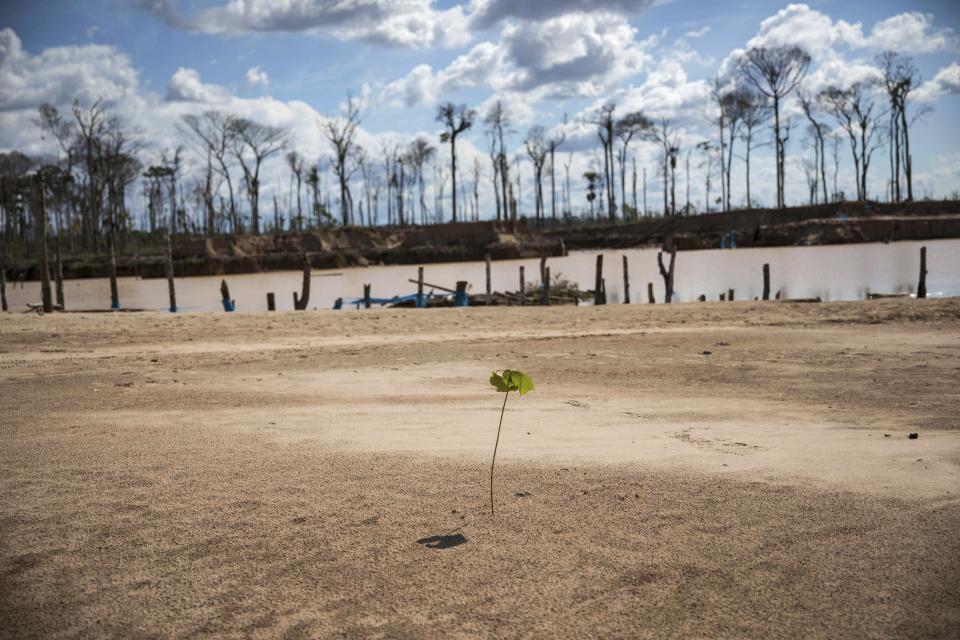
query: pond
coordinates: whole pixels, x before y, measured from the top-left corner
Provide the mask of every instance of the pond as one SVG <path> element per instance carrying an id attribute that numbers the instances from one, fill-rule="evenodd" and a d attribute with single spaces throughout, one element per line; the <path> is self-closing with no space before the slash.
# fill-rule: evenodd
<path id="1" fill-rule="evenodd" d="M 960 239 L 818 246 L 686 251 L 677 254 L 674 288 L 678 302 L 692 302 L 701 294 L 716 301 L 720 293 L 734 288 L 737 300 L 754 299 L 762 294 L 762 264 L 770 263 L 772 293 L 780 290 L 785 298 L 820 298 L 826 301 L 864 299 L 868 293 L 914 293 L 917 284 L 920 246 L 928 247 L 927 289 L 930 297 L 960 296 Z M 567 256 L 547 259 L 553 277 L 574 281 L 584 290 L 594 288 L 596 254 L 603 253 L 608 304 L 623 302 L 623 255 L 628 257 L 632 303 L 646 303 L 647 283 L 652 281 L 657 302 L 663 302 L 664 285 L 657 268 L 657 249 L 576 251 Z M 371 296 L 385 298 L 416 293 L 416 285 L 407 281 L 417 277 L 417 265 L 361 267 L 327 271 L 314 270 L 309 308 L 330 309 L 341 296 L 346 303 L 362 297 L 364 283 L 372 284 Z M 266 292 L 274 292 L 278 310 L 293 309 L 292 293 L 300 290 L 302 275 L 298 270 L 225 276 L 239 311 L 266 311 Z M 177 278 L 176 291 L 180 309 L 187 312 L 222 311 L 219 289 L 221 276 Z M 120 278 L 119 283 L 120 303 L 126 308 L 163 310 L 168 307 L 167 284 L 165 279 Z M 425 281 L 453 289 L 457 280 L 469 280 L 472 294 L 485 290 L 485 266 L 483 262 L 425 264 Z M 109 308 L 109 282 L 106 278 L 65 280 L 66 307 L 71 311 Z M 527 288 L 539 285 L 539 259 L 494 261 L 492 265 L 492 287 L 500 291 L 519 289 L 518 266 L 525 265 Z M 22 285 L 8 283 L 7 294 L 11 310 L 24 310 L 26 303 L 40 302 L 40 282 L 27 282 Z"/>

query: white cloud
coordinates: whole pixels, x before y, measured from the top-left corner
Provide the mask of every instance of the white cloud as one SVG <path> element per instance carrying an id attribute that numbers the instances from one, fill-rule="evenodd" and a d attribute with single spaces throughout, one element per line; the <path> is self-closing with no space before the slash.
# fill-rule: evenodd
<path id="1" fill-rule="evenodd" d="M 654 0 L 554 0 L 544 1 L 530 0 L 526 1 L 506 0 L 474 0 L 471 4 L 471 20 L 476 28 L 489 28 L 504 20 L 511 18 L 532 21 L 540 21 L 571 13 L 615 13 L 621 15 L 634 15 L 642 12 L 654 4 Z"/>
<path id="2" fill-rule="evenodd" d="M 841 20 L 833 21 L 830 17 L 803 4 L 791 4 L 762 21 L 758 34 L 747 43 L 747 48 L 760 47 L 795 46 L 803 48 L 813 57 L 817 57 L 839 46 L 861 47 L 867 44 L 860 23 L 851 23 Z"/>
<path id="3" fill-rule="evenodd" d="M 23 50 L 21 40 L 11 28 L 0 29 L 0 111 L 33 109 L 41 103 L 68 104 L 77 99 L 88 102 L 101 98 L 108 102 L 120 100 L 135 91 L 138 83 L 138 75 L 127 56 L 108 46 L 92 45 L 48 48 L 35 57 Z"/>
<path id="4" fill-rule="evenodd" d="M 950 94 L 955 94 L 960 93 L 960 64 L 954 62 L 938 71 L 932 79 L 925 82 L 917 89 L 913 96 L 914 99 L 920 102 L 931 102 Z"/>
<path id="5" fill-rule="evenodd" d="M 234 35 L 251 33 L 288 32 L 326 34 L 342 39 L 361 39 L 388 45 L 415 48 L 437 46 L 460 46 L 468 43 L 467 21 L 460 6 L 442 11 L 434 10 L 431 0 L 233 0 L 204 9 L 191 15 L 180 13 L 174 0 L 138 0 L 139 6 L 177 28 L 211 34 Z"/>
<path id="6" fill-rule="evenodd" d="M 685 37 L 693 39 L 700 38 L 708 34 L 711 30 L 711 26 L 705 26 L 696 30 L 692 30 L 685 33 Z"/>
<path id="7" fill-rule="evenodd" d="M 168 82 L 166 97 L 167 102 L 184 102 L 215 103 L 225 101 L 228 97 L 228 93 L 221 86 L 204 84 L 201 80 L 198 72 L 194 69 L 181 67 L 173 75 Z"/>
<path id="8" fill-rule="evenodd" d="M 874 25 L 869 40 L 869 45 L 878 49 L 898 51 L 904 53 L 928 53 L 957 46 L 951 29 L 933 30 L 933 15 L 913 11 L 900 14 L 884 20 Z"/>
<path id="9" fill-rule="evenodd" d="M 258 66 L 254 66 L 245 73 L 243 83 L 246 88 L 265 87 L 269 85 L 269 75 Z"/>
<path id="10" fill-rule="evenodd" d="M 444 93 L 470 87 L 486 86 L 496 92 L 527 92 L 540 97 L 595 97 L 624 80 L 641 72 L 650 59 L 649 49 L 657 42 L 657 38 L 636 42 L 636 30 L 621 16 L 610 14 L 578 14 L 565 15 L 540 22 L 509 22 L 502 28 L 499 41 L 480 43 L 437 72 L 425 64 L 415 68 L 405 77 L 386 86 L 386 97 L 409 106 L 436 101 Z"/>

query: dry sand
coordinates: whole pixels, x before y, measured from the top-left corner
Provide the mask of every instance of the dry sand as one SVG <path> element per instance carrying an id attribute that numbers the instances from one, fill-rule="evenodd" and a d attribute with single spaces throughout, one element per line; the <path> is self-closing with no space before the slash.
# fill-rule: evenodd
<path id="1" fill-rule="evenodd" d="M 0 326 L 0 637 L 589 637 L 860 638 L 957 637 L 960 626 L 960 300 L 891 300 L 813 305 L 771 303 L 252 314 L 2 315 Z M 496 520 L 488 515 L 487 471 L 501 399 L 486 383 L 491 368 L 521 368 L 534 376 L 539 388 L 524 399 L 510 397 L 498 456 Z"/>

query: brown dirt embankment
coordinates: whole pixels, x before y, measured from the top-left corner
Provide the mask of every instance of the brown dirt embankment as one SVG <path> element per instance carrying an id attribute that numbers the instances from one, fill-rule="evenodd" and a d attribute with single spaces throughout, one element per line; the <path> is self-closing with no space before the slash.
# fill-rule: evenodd
<path id="1" fill-rule="evenodd" d="M 720 248 L 733 231 L 738 247 L 812 245 L 946 238 L 960 238 L 960 201 L 898 203 L 841 203 L 776 210 L 766 209 L 743 210 L 686 217 L 643 218 L 630 222 L 553 225 L 538 230 L 530 220 L 522 219 L 513 226 L 491 222 L 462 223 L 400 228 L 333 228 L 296 234 L 227 235 L 204 238 L 177 237 L 174 247 L 175 273 L 179 276 L 228 274 L 301 269 L 303 254 L 307 254 L 315 268 L 339 268 L 377 264 L 417 264 L 482 260 L 488 252 L 495 260 L 560 255 L 566 250 L 675 245 L 682 250 Z M 118 269 L 121 276 L 164 277 L 163 253 L 156 249 L 140 254 L 118 256 Z M 105 277 L 109 271 L 105 256 L 64 260 L 65 277 Z M 34 262 L 13 266 L 11 279 L 38 279 L 39 271 Z"/>
<path id="2" fill-rule="evenodd" d="M 960 238 L 960 201 L 897 203 L 850 202 L 782 209 L 763 209 L 741 210 L 686 217 L 649 218 L 618 225 L 602 224 L 550 230 L 547 237 L 562 237 L 568 249 L 621 248 L 649 245 L 676 244 L 680 250 L 720 248 L 733 232 L 738 247 L 800 246 L 952 238 Z"/>

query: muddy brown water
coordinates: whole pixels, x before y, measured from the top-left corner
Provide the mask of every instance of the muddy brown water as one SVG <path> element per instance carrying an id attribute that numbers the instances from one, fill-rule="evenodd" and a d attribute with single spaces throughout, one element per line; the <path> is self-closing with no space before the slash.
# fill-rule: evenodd
<path id="1" fill-rule="evenodd" d="M 781 290 L 784 297 L 832 300 L 863 300 L 869 293 L 914 293 L 917 285 L 920 246 L 928 247 L 927 289 L 930 297 L 960 296 L 960 239 L 804 247 L 788 247 L 690 251 L 678 253 L 675 280 L 676 301 L 693 302 L 702 294 L 713 301 L 733 287 L 737 300 L 754 299 L 762 294 L 762 264 L 770 263 L 772 293 Z M 652 281 L 657 302 L 663 301 L 664 287 L 657 266 L 657 249 L 577 251 L 565 257 L 547 259 L 553 276 L 576 282 L 583 289 L 594 289 L 596 254 L 603 253 L 608 304 L 623 302 L 622 256 L 628 256 L 631 303 L 647 303 L 647 283 Z M 372 284 L 371 296 L 385 298 L 416 293 L 416 285 L 407 281 L 417 277 L 417 265 L 364 267 L 313 272 L 309 308 L 330 309 L 337 298 L 343 298 L 347 309 L 352 301 L 362 297 L 364 283 Z M 299 270 L 225 276 L 239 312 L 266 310 L 266 292 L 274 292 L 278 310 L 293 309 L 292 292 L 300 290 L 302 277 Z M 221 275 L 176 279 L 177 302 L 181 311 L 194 312 L 222 311 L 219 289 Z M 168 308 L 167 282 L 163 279 L 122 278 L 118 281 L 121 305 L 128 308 L 162 310 Z M 469 280 L 472 294 L 485 291 L 485 269 L 483 261 L 425 265 L 425 281 L 452 288 L 457 280 Z M 108 309 L 110 287 L 106 278 L 66 280 L 64 289 L 68 310 Z M 520 264 L 525 266 L 527 287 L 540 285 L 539 259 L 496 261 L 492 263 L 492 289 L 518 291 Z M 40 282 L 8 283 L 7 294 L 11 310 L 24 310 L 27 303 L 40 302 Z"/>

